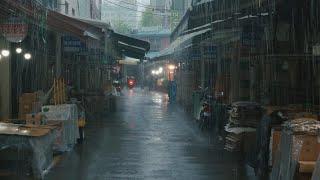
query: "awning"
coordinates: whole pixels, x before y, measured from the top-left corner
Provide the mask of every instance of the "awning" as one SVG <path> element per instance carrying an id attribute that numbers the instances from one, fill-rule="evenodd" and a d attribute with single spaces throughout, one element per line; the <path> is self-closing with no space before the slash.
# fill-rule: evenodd
<path id="1" fill-rule="evenodd" d="M 125 57 L 125 59 L 123 60 L 119 60 L 119 64 L 130 65 L 137 65 L 140 61 L 140 59 L 131 58 L 129 57 Z"/>
<path id="2" fill-rule="evenodd" d="M 60 13 L 53 11 L 49 10 L 48 12 L 48 16 L 47 20 L 49 28 L 53 28 L 55 31 L 63 33 L 69 33 L 76 36 L 81 39 L 86 38 L 90 38 L 96 40 L 100 40 L 104 35 L 101 29 L 101 28 L 98 27 L 91 24 L 72 17 L 64 15 Z"/>
<path id="3" fill-rule="evenodd" d="M 114 32 L 112 35 L 118 49 L 118 51 L 121 55 L 138 59 L 142 59 L 144 58 L 146 53 L 149 51 L 150 47 L 150 43 L 148 42 L 137 39 Z"/>
<path id="4" fill-rule="evenodd" d="M 153 58 L 158 58 L 168 56 L 172 54 L 176 51 L 179 51 L 179 49 L 183 49 L 185 48 L 184 45 L 187 46 L 189 45 L 185 43 L 189 41 L 190 41 L 194 38 L 210 31 L 211 31 L 211 28 L 208 28 L 198 31 L 192 33 L 186 34 L 177 38 L 174 42 L 171 43 L 169 47 L 161 51 L 158 56 L 157 56 Z"/>
<path id="5" fill-rule="evenodd" d="M 78 20 L 92 25 L 100 28 L 104 30 L 108 30 L 107 29 L 111 30 L 111 28 L 110 24 L 107 23 L 103 21 L 94 19 L 81 18 L 77 18 Z"/>

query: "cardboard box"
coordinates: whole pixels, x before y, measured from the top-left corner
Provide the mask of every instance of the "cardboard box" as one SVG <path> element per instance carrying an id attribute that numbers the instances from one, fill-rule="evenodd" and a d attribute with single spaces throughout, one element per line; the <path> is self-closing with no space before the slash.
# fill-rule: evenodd
<path id="1" fill-rule="evenodd" d="M 19 98 L 19 104 L 32 104 L 30 103 L 34 102 L 38 101 L 38 97 L 36 93 L 24 93 L 26 94 L 22 94 Z"/>
<path id="2" fill-rule="evenodd" d="M 35 113 L 40 112 L 42 104 L 38 101 L 38 97 L 39 97 L 38 93 L 25 93 L 21 95 L 19 99 L 19 119 L 24 119 L 26 118 L 26 114 Z"/>
<path id="3" fill-rule="evenodd" d="M 272 129 L 271 134 L 270 144 L 270 148 L 271 152 L 270 151 L 271 156 L 270 157 L 269 164 L 271 167 L 274 163 L 276 157 L 276 153 L 279 147 L 281 140 L 281 130 L 277 129 Z"/>
<path id="4" fill-rule="evenodd" d="M 34 125 L 41 125 L 42 123 L 42 115 L 40 114 L 27 114 L 26 117 L 26 124 L 29 125 L 29 124 Z"/>
<path id="5" fill-rule="evenodd" d="M 319 155 L 320 151 L 320 144 L 318 141 L 317 136 L 308 135 L 304 135 L 303 140 L 303 145 L 301 150 L 300 153 L 299 161 L 316 161 Z"/>

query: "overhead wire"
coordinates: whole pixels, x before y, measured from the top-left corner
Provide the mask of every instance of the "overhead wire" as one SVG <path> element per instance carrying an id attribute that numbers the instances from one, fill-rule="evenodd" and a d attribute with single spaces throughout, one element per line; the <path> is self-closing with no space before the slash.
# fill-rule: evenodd
<path id="1" fill-rule="evenodd" d="M 133 11 L 140 12 L 141 13 L 145 13 L 145 11 L 141 11 L 137 9 L 135 9 L 125 6 L 118 4 L 108 0 L 104 0 L 104 1 L 117 6 L 120 7 Z M 168 16 L 166 15 L 152 13 L 152 15 L 164 17 Z"/>
<path id="2" fill-rule="evenodd" d="M 118 1 L 125 4 L 132 5 L 145 8 L 153 10 L 164 11 L 172 11 L 169 9 L 165 9 L 154 7 L 156 6 L 142 4 L 138 2 L 135 3 L 137 4 L 130 3 L 126 1 L 120 0 L 122 1 Z M 175 10 L 179 10 L 183 11 L 185 9 L 173 9 Z"/>

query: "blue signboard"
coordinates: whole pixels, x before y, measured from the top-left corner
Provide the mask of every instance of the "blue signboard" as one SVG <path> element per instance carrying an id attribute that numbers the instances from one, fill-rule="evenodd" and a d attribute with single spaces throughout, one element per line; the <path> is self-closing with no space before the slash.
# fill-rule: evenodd
<path id="1" fill-rule="evenodd" d="M 85 43 L 84 43 L 77 38 L 76 37 L 68 36 L 63 36 L 63 50 L 66 52 L 81 52 L 85 51 L 86 47 Z"/>

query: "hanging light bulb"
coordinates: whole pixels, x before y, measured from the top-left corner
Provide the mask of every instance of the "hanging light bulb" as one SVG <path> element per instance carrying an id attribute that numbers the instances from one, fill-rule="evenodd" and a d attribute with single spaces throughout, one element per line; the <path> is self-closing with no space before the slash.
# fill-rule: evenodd
<path id="1" fill-rule="evenodd" d="M 16 52 L 17 54 L 21 54 L 22 52 L 22 48 L 18 47 L 17 49 L 16 47 Z"/>
<path id="2" fill-rule="evenodd" d="M 32 56 L 31 55 L 30 53 L 26 53 L 25 55 L 24 53 L 24 57 L 26 60 L 30 60 Z"/>
<path id="3" fill-rule="evenodd" d="M 161 73 L 163 72 L 163 68 L 161 66 L 158 71 Z"/>
<path id="4" fill-rule="evenodd" d="M 2 56 L 7 57 L 10 55 L 10 51 L 8 50 L 2 50 L 1 53 Z"/>

